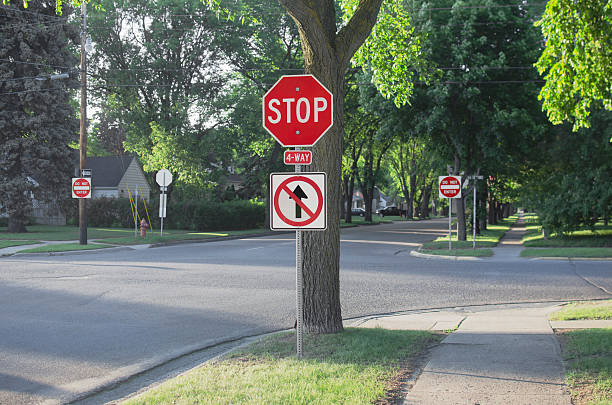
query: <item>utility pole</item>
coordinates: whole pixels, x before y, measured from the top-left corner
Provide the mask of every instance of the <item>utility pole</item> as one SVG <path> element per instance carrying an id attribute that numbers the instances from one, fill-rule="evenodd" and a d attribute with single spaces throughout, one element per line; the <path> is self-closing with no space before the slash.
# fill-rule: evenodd
<path id="1" fill-rule="evenodd" d="M 82 19 L 81 32 L 81 89 L 80 112 L 80 161 L 79 166 L 80 170 L 79 177 L 82 177 L 82 172 L 86 167 L 87 139 L 87 96 L 86 91 L 87 82 L 86 73 L 87 69 L 86 60 L 86 43 L 87 39 L 86 26 L 86 1 L 81 2 L 81 15 Z M 79 223 L 80 245 L 87 245 L 87 207 L 85 198 L 79 198 Z"/>

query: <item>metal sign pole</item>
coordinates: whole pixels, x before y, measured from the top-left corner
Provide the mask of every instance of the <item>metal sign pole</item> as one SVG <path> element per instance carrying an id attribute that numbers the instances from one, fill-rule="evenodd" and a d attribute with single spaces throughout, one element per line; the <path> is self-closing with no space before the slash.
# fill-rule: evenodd
<path id="1" fill-rule="evenodd" d="M 474 179 L 474 196 L 473 201 L 474 199 L 473 206 L 473 249 L 475 249 L 476 245 L 476 205 L 477 207 L 476 200 L 477 196 L 476 187 L 477 181 L 478 180 Z"/>
<path id="2" fill-rule="evenodd" d="M 138 236 L 137 231 L 137 219 L 138 215 L 137 206 L 138 194 L 138 190 L 136 187 L 135 196 L 135 213 L 134 217 L 135 231 L 135 238 L 139 237 Z"/>
<path id="3" fill-rule="evenodd" d="M 166 213 L 165 205 L 166 201 L 164 197 L 165 195 L 165 187 L 162 187 L 162 200 L 160 203 L 162 206 L 162 214 L 161 219 L 160 236 L 164 237 L 163 236 L 163 225 L 164 217 Z M 164 171 L 163 174 L 163 183 L 166 184 L 166 176 Z"/>
<path id="4" fill-rule="evenodd" d="M 451 221 L 452 203 L 452 198 L 449 198 L 449 223 L 448 221 L 449 227 L 449 252 L 452 248 L 451 240 L 452 236 L 452 228 Z"/>
<path id="5" fill-rule="evenodd" d="M 302 246 L 302 231 L 298 229 L 296 232 L 296 288 L 297 320 L 296 325 L 297 347 L 297 357 L 302 359 L 303 355 L 303 285 L 303 269 Z M 295 173 L 301 173 L 301 165 L 295 165 Z M 296 147 L 295 150 L 299 150 L 302 148 Z"/>

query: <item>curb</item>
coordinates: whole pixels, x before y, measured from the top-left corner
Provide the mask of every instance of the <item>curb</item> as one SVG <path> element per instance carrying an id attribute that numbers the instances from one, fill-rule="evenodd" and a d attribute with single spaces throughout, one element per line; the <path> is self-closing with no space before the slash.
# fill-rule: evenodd
<path id="1" fill-rule="evenodd" d="M 522 257 L 523 259 L 534 260 L 558 260 L 579 261 L 612 261 L 611 257 L 594 258 L 580 257 L 532 257 L 526 258 Z"/>
<path id="2" fill-rule="evenodd" d="M 480 261 L 484 259 L 478 257 L 462 256 L 455 256 L 435 255 L 422 253 L 415 250 L 412 250 L 410 253 L 411 256 L 422 258 L 431 259 L 439 259 L 455 261 Z"/>
<path id="3" fill-rule="evenodd" d="M 76 250 L 59 252 L 50 252 L 28 253 L 21 253 L 17 252 L 12 254 L 7 254 L 0 256 L 1 257 L 29 257 L 52 256 L 60 256 L 77 255 L 81 255 L 99 252 L 115 252 L 120 251 L 135 250 L 126 246 L 121 246 L 117 247 L 113 247 L 97 249 L 80 250 Z"/>

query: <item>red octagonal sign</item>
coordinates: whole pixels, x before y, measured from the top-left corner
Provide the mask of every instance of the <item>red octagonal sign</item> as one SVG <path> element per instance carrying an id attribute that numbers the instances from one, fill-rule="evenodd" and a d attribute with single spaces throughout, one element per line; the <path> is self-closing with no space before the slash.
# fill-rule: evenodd
<path id="1" fill-rule="evenodd" d="M 312 75 L 297 75 L 293 76 L 282 76 L 263 97 L 263 126 L 283 147 L 290 147 L 312 146 L 333 126 L 333 97 L 331 92 L 326 88 Z"/>

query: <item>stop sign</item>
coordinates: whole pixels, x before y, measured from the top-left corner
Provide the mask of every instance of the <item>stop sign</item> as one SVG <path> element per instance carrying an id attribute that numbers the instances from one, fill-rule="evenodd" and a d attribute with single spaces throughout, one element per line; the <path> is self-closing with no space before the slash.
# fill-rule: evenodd
<path id="1" fill-rule="evenodd" d="M 91 198 L 91 184 L 88 178 L 72 178 L 72 198 Z"/>
<path id="2" fill-rule="evenodd" d="M 328 90 L 312 75 L 296 75 L 294 76 L 282 76 L 263 97 L 263 126 L 283 147 L 290 147 L 312 146 L 333 126 L 333 94 Z"/>
<path id="3" fill-rule="evenodd" d="M 461 198 L 461 176 L 439 176 L 439 194 L 440 198 Z"/>

